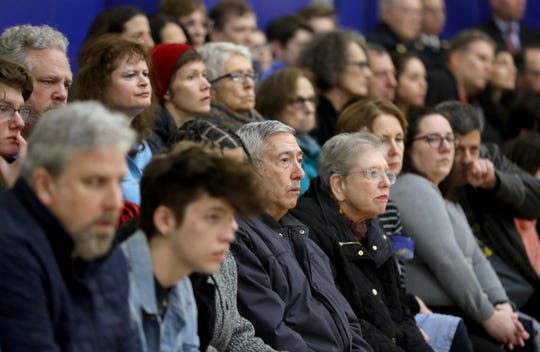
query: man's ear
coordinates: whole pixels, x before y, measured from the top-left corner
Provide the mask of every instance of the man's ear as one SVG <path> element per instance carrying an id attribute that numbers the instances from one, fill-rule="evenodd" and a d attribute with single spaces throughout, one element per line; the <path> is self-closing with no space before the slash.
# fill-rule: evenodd
<path id="1" fill-rule="evenodd" d="M 173 229 L 177 228 L 177 223 L 176 218 L 174 214 L 171 209 L 163 205 L 159 205 L 155 210 L 153 215 L 153 219 L 154 225 L 160 235 L 165 236 L 169 236 Z"/>
<path id="2" fill-rule="evenodd" d="M 54 194 L 56 190 L 56 185 L 55 181 L 50 173 L 43 168 L 38 168 L 32 176 L 32 182 L 34 191 L 39 200 L 46 206 L 50 206 L 53 202 Z"/>
<path id="3" fill-rule="evenodd" d="M 329 181 L 331 193 L 333 195 L 337 202 L 343 202 L 346 198 L 345 194 L 346 188 L 345 177 L 341 175 L 337 174 L 332 174 L 330 177 Z"/>

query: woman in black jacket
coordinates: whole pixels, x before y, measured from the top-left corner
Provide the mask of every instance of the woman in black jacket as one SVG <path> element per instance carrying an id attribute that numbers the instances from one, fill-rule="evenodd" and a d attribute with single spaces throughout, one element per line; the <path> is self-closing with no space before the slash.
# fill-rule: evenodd
<path id="1" fill-rule="evenodd" d="M 362 323 L 362 327 L 365 338 L 375 351 L 428 351 L 432 350 L 423 337 L 414 319 L 402 299 L 397 268 L 393 258 L 391 244 L 378 222 L 377 215 L 384 212 L 389 194 L 390 186 L 395 180 L 396 174 L 390 171 L 384 157 L 381 140 L 368 132 L 340 134 L 330 139 L 322 148 L 319 169 L 320 178 L 313 180 L 308 191 L 299 201 L 292 214 L 309 227 L 311 237 L 329 257 L 332 262 L 337 285 L 348 300 Z"/>

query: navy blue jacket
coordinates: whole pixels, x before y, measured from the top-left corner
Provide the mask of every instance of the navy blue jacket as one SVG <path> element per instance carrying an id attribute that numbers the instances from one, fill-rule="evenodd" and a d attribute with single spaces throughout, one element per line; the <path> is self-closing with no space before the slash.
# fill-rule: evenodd
<path id="1" fill-rule="evenodd" d="M 19 180 L 13 188 L 0 194 L 0 298 L 0 347 L 3 352 L 16 351 L 71 351 L 84 352 L 135 351 L 135 334 L 131 332 L 128 305 L 128 285 L 127 267 L 123 256 L 116 245 L 108 255 L 90 262 L 71 258 L 74 242 L 59 221 L 39 200 L 25 181 Z"/>
<path id="2" fill-rule="evenodd" d="M 350 306 L 334 284 L 328 259 L 316 244 L 308 238 L 309 233 L 308 228 L 288 214 L 277 222 L 267 214 L 263 214 L 263 220 L 238 220 L 239 228 L 236 239 L 231 248 L 237 262 L 238 270 L 238 307 L 241 314 L 253 323 L 257 335 L 275 349 L 299 352 L 310 351 L 330 352 L 361 351 L 372 351 L 362 337 L 360 325 Z"/>

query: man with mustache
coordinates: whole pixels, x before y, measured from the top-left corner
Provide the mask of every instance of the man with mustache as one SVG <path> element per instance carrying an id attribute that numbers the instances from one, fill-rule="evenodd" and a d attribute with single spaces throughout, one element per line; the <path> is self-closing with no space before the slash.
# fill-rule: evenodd
<path id="1" fill-rule="evenodd" d="M 258 219 L 238 219 L 237 240 L 230 246 L 238 265 L 238 307 L 241 315 L 253 323 L 257 335 L 275 349 L 299 352 L 316 351 L 371 351 L 370 346 L 364 341 L 359 323 L 347 301 L 335 286 L 328 258 L 308 236 L 310 229 L 288 213 L 296 204 L 300 189 L 300 181 L 304 175 L 302 168 L 302 153 L 294 136 L 294 129 L 276 120 L 245 124 L 238 132 L 245 145 L 256 173 L 257 182 L 263 193 L 263 212 Z"/>
<path id="2" fill-rule="evenodd" d="M 135 133 L 130 129 L 128 120 L 123 115 L 110 112 L 97 102 L 80 102 L 49 112 L 33 131 L 19 178 L 11 189 L 0 195 L 0 285 L 0 349 L 6 351 L 135 351 L 135 339 L 130 329 L 128 303 L 128 280 L 126 262 L 119 249 L 113 244 L 116 225 L 123 205 L 120 183 L 126 172 L 126 153 L 134 143 Z"/>

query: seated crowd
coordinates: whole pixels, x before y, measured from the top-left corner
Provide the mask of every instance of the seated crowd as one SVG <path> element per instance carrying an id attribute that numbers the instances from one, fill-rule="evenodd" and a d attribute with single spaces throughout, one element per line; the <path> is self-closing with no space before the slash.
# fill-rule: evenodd
<path id="1" fill-rule="evenodd" d="M 257 15 L 244 0 L 223 0 L 207 11 L 202 0 L 161 0 L 158 12 L 149 16 L 131 5 L 112 6 L 94 17 L 78 56 L 78 71 L 73 75 L 67 55 L 69 42 L 66 36 L 48 25 L 16 25 L 0 33 L 0 256 L 0 351 L 202 351 L 377 352 L 540 351 L 540 134 L 540 32 L 522 23 L 526 1 L 490 0 L 494 15 L 487 22 L 460 32 L 450 42 L 440 37 L 446 18 L 444 0 L 379 0 L 380 21 L 370 33 L 341 29 L 333 8 L 315 4 L 271 21 L 264 32 L 257 29 Z"/>

